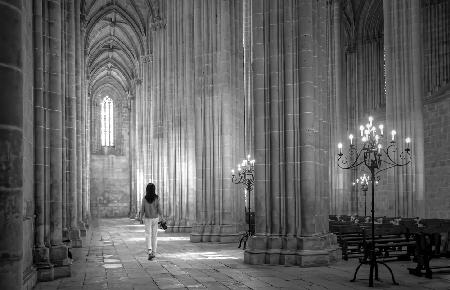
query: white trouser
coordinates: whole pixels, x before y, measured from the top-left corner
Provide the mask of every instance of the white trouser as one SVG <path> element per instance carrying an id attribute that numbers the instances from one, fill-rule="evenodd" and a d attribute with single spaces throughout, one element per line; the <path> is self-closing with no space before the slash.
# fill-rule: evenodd
<path id="1" fill-rule="evenodd" d="M 144 219 L 145 227 L 145 235 L 146 239 L 147 249 L 153 251 L 153 253 L 156 253 L 157 247 L 157 238 L 158 222 L 158 218 L 146 218 Z"/>

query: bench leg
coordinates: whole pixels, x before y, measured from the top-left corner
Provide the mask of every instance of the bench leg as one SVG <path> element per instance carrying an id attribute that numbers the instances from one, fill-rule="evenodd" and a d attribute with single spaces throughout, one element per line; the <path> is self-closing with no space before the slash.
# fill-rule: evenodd
<path id="1" fill-rule="evenodd" d="M 374 267 L 375 269 L 375 280 L 380 281 L 378 273 L 378 263 L 375 263 Z"/>
<path id="2" fill-rule="evenodd" d="M 349 281 L 351 282 L 355 282 L 357 274 L 360 268 L 363 264 L 364 263 L 360 263 L 356 269 L 355 270 L 354 276 L 352 280 Z"/>
<path id="3" fill-rule="evenodd" d="M 374 264 L 371 260 L 370 267 L 369 282 L 369 287 L 373 287 L 373 275 L 374 269 L 376 265 L 376 261 Z"/>
<path id="4" fill-rule="evenodd" d="M 394 285 L 399 285 L 395 280 L 395 278 L 391 268 L 385 263 L 380 261 L 377 261 L 377 263 L 384 265 L 389 271 L 391 275 L 392 281 Z"/>

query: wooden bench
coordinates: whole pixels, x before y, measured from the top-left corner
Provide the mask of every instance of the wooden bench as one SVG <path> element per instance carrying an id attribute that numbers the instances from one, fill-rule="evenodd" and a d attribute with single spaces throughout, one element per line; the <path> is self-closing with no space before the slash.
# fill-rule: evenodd
<path id="1" fill-rule="evenodd" d="M 348 260 L 348 258 L 357 257 L 362 256 L 362 248 L 364 240 L 364 231 L 359 225 L 355 224 L 343 224 L 339 225 L 335 225 L 332 227 L 333 231 L 337 236 L 338 243 L 342 250 L 342 256 L 344 260 Z"/>
<path id="2" fill-rule="evenodd" d="M 442 269 L 450 269 L 450 262 L 444 266 L 429 266 L 432 259 L 436 260 L 442 258 L 450 258 L 449 238 L 450 228 L 450 220 L 422 220 L 423 227 L 417 227 L 415 235 L 416 247 L 415 260 L 417 264 L 416 268 L 408 268 L 410 274 L 418 276 L 422 276 L 422 271 L 425 271 L 425 277 L 431 279 L 433 271 L 431 270 Z M 442 237 L 445 237 L 443 241 Z"/>
<path id="3" fill-rule="evenodd" d="M 413 255 L 416 244 L 415 240 L 412 239 L 406 227 L 400 225 L 384 224 L 375 224 L 375 237 L 374 241 L 375 250 L 377 257 L 382 259 L 385 261 L 388 259 L 395 258 L 401 260 L 410 260 Z M 364 231 L 365 240 L 364 243 L 364 259 L 369 259 L 371 255 L 369 255 L 372 245 L 372 227 L 367 227 Z"/>

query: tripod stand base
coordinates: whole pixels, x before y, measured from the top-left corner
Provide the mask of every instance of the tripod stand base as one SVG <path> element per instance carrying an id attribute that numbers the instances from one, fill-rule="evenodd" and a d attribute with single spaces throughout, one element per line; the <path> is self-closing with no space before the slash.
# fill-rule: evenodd
<path id="1" fill-rule="evenodd" d="M 364 264 L 370 265 L 369 283 L 369 287 L 373 287 L 373 281 L 374 279 L 378 281 L 380 281 L 378 273 L 378 264 L 384 265 L 389 271 L 391 275 L 393 285 L 400 285 L 396 281 L 392 270 L 387 264 L 381 261 L 375 261 L 377 260 L 373 261 L 361 261 L 355 270 L 354 276 L 352 280 L 349 281 L 351 282 L 355 282 L 357 274 L 362 265 L 366 265 Z"/>
<path id="2" fill-rule="evenodd" d="M 241 249 L 245 250 L 246 248 L 247 242 L 250 236 L 251 236 L 251 232 L 247 231 L 248 232 L 245 232 L 242 236 L 239 241 L 239 245 L 238 248 L 241 248 L 242 245 L 244 247 Z"/>

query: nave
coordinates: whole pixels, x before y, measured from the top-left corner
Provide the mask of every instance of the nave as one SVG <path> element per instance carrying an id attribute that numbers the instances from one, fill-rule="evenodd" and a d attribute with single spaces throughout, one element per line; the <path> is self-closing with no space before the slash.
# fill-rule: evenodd
<path id="1" fill-rule="evenodd" d="M 237 248 L 237 244 L 225 243 L 190 243 L 188 234 L 178 233 L 165 233 L 161 229 L 158 235 L 158 255 L 154 260 L 148 261 L 144 250 L 145 246 L 144 227 L 136 221 L 128 218 L 119 219 L 102 219 L 94 223 L 83 240 L 83 248 L 73 248 L 72 276 L 48 282 L 39 282 L 35 288 L 36 290 L 77 289 L 119 289 L 123 290 L 134 289 L 309 289 L 331 289 L 335 290 L 358 289 L 369 289 L 366 278 L 349 283 L 358 260 L 341 261 L 330 266 L 306 268 L 290 267 L 275 265 L 250 265 L 244 263 L 242 250 Z M 388 273 L 382 268 L 379 275 L 384 282 L 375 282 L 376 289 L 394 289 L 398 290 L 409 289 L 425 290 L 432 289 L 449 289 L 450 273 L 438 273 L 430 280 L 409 275 L 406 268 L 415 266 L 413 262 L 404 262 L 396 261 L 389 264 L 395 273 L 399 286 L 392 285 L 388 279 Z M 368 266 L 360 271 L 359 277 L 368 277 Z"/>
<path id="2" fill-rule="evenodd" d="M 161 218 L 167 221 L 166 234 L 183 235 L 189 240 L 175 241 L 198 251 L 215 252 L 224 245 L 235 251 L 240 273 L 257 271 L 253 278 L 239 275 L 238 286 L 254 281 L 278 287 L 294 281 L 297 287 L 307 279 L 305 288 L 346 288 L 367 284 L 367 264 L 362 267 L 355 285 L 347 282 L 358 267 L 356 258 L 344 263 L 347 254 L 341 230 L 354 229 L 359 240 L 356 254 L 371 258 L 373 271 L 378 258 L 374 250 L 394 251 L 411 234 L 420 235 L 423 230 L 448 237 L 450 213 L 450 0 L 8 0 L 0 0 L 0 289 L 32 289 L 37 284 L 80 288 L 85 278 L 79 269 L 90 274 L 100 269 L 107 287 L 109 276 L 103 266 L 77 259 L 70 265 L 68 248 L 77 256 L 100 249 L 100 232 L 129 233 L 124 223 L 116 229 L 95 226 L 95 220 L 125 218 L 130 223 L 140 215 L 147 184 L 154 183 L 161 202 Z M 383 227 L 383 231 L 397 230 L 396 244 L 372 246 L 376 218 L 438 220 L 437 224 L 423 228 Z M 405 276 L 406 264 L 391 263 L 401 288 L 408 286 L 434 287 L 445 282 L 445 274 L 428 279 Z M 274 268 L 294 275 L 270 284 L 265 273 L 274 274 Z M 245 251 L 234 249 L 243 232 L 248 239 Z M 124 261 L 141 255 L 119 254 L 120 269 L 126 269 Z M 382 287 L 392 287 L 389 276 L 381 272 Z M 336 229 L 330 223 L 330 216 L 340 217 Z M 175 257 L 161 255 L 154 265 Z M 326 275 L 318 268 L 337 272 Z M 450 250 L 445 257 L 450 267 Z"/>

